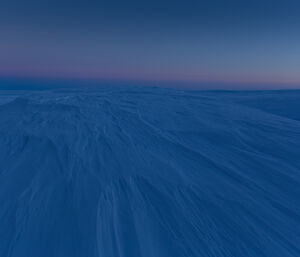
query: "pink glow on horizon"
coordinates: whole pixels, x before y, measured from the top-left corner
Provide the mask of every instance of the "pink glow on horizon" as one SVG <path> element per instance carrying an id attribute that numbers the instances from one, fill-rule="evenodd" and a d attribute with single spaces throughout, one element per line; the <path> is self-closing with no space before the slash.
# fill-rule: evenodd
<path id="1" fill-rule="evenodd" d="M 31 78 L 70 79 L 88 79 L 95 80 L 99 79 L 112 80 L 139 81 L 150 81 L 178 82 L 199 83 L 220 83 L 249 84 L 281 85 L 286 85 L 289 87 L 300 88 L 300 76 L 291 78 L 287 76 L 273 75 L 275 76 L 263 76 L 260 74 L 234 74 L 222 73 L 224 74 L 210 72 L 194 74 L 178 73 L 161 73 L 148 71 L 143 73 L 141 72 L 125 71 L 117 72 L 99 71 L 98 69 L 90 70 L 92 69 L 86 70 L 82 69 L 78 70 L 72 69 L 52 69 L 40 67 L 29 67 L 31 66 L 23 67 L 0 67 L 0 77 Z"/>

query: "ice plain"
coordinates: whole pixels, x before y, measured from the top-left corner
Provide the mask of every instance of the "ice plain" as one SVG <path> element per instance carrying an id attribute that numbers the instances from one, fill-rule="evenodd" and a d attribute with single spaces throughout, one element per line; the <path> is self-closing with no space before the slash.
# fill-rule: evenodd
<path id="1" fill-rule="evenodd" d="M 6 257 L 202 257 L 248 257 L 300 257 L 300 91 L 187 91 L 157 88 L 133 88 L 102 88 L 90 90 L 73 89 L 38 91 L 0 91 L 0 257 Z"/>

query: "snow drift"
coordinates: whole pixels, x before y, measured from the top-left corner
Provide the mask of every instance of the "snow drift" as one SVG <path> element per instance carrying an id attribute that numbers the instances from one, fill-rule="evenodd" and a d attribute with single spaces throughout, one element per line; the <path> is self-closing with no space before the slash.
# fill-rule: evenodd
<path id="1" fill-rule="evenodd" d="M 0 256 L 19 257 L 111 257 L 251 256 L 266 256 L 279 257 L 300 256 L 300 211 L 300 93 L 296 91 L 258 92 L 193 92 L 148 88 L 141 89 L 137 88 L 105 89 L 88 91 L 78 90 L 11 93 L 2 91 L 0 99 Z"/>

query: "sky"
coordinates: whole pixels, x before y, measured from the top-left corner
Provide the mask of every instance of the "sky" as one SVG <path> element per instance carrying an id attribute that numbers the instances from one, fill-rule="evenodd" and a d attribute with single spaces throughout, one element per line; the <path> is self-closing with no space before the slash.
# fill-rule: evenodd
<path id="1" fill-rule="evenodd" d="M 0 10 L 0 78 L 29 78 L 110 80 L 123 81 L 129 80 L 152 82 L 159 81 L 199 85 L 211 84 L 236 85 L 251 87 L 265 87 L 300 88 L 300 0 L 154 0 L 150 1 L 130 0 L 2 0 Z"/>

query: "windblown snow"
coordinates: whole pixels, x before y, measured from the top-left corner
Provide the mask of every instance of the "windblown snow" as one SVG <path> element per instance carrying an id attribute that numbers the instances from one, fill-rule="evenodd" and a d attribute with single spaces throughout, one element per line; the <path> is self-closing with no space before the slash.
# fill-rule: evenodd
<path id="1" fill-rule="evenodd" d="M 0 257 L 194 257 L 245 256 L 279 257 L 300 256 L 300 91 L 233 92 L 204 92 L 151 88 L 104 88 L 96 90 L 68 90 L 13 92 L 6 91 L 0 92 Z"/>

